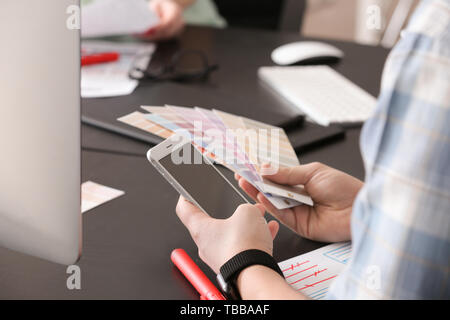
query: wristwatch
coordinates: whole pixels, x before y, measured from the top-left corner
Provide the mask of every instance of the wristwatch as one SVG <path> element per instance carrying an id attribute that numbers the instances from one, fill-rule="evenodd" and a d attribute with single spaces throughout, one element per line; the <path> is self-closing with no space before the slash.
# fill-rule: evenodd
<path id="1" fill-rule="evenodd" d="M 275 271 L 284 278 L 284 275 L 276 262 L 272 256 L 265 252 L 260 250 L 253 249 L 244 251 L 236 255 L 225 263 L 220 269 L 220 273 L 217 276 L 217 280 L 223 292 L 229 297 L 236 300 L 240 300 L 241 298 L 240 294 L 237 288 L 236 281 L 241 271 L 253 265 L 263 265 Z"/>

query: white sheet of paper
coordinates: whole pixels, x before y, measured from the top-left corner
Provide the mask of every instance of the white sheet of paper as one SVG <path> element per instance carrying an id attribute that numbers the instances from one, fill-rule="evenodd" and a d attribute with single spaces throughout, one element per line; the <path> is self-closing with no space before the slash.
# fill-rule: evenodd
<path id="1" fill-rule="evenodd" d="M 142 68 L 146 68 L 156 47 L 153 43 L 122 43 L 106 41 L 82 41 L 82 48 L 84 54 L 88 54 L 113 51 L 120 53 L 120 59 L 115 62 L 85 66 L 81 68 L 81 96 L 84 98 L 93 98 L 119 96 L 131 94 L 137 86 L 139 82 L 129 78 L 129 72 L 132 67 L 137 64 Z"/>
<path id="2" fill-rule="evenodd" d="M 143 33 L 158 23 L 159 19 L 157 15 L 149 9 L 148 1 L 143 0 L 95 0 L 82 3 L 81 12 L 81 33 L 82 37 L 95 37 L 119 35 L 136 34 Z"/>
<path id="3" fill-rule="evenodd" d="M 291 287 L 297 291 L 313 299 L 319 300 L 325 298 L 328 292 L 330 286 L 336 278 L 344 269 L 351 255 L 352 247 L 350 242 L 343 242 L 329 245 L 302 255 L 297 256 L 279 263 L 280 270 L 282 270 L 286 280 Z"/>
<path id="4" fill-rule="evenodd" d="M 97 183 L 90 181 L 86 181 L 81 186 L 82 200 L 82 204 L 81 208 L 83 213 L 96 207 L 102 204 L 112 200 L 116 198 L 125 194 L 125 192 L 120 190 L 101 185 Z"/>

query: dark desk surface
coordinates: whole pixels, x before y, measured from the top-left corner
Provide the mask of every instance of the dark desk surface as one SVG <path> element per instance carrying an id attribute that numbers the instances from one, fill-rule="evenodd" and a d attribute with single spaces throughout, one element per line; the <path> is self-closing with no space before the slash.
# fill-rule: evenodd
<path id="1" fill-rule="evenodd" d="M 172 264 L 169 258 L 171 250 L 178 247 L 184 248 L 213 280 L 214 275 L 198 258 L 196 249 L 186 230 L 178 220 L 174 212 L 178 195 L 148 163 L 144 156 L 149 145 L 87 126 L 83 126 L 82 181 L 90 180 L 126 191 L 125 195 L 84 214 L 83 231 L 84 253 L 78 264 L 81 268 L 81 290 L 69 291 L 66 287 L 66 267 L 0 248 L 0 299 L 21 299 L 25 298 L 52 299 L 198 299 L 198 295 Z M 141 103 L 154 105 L 167 103 L 216 107 L 228 111 L 272 123 L 287 118 L 297 112 L 269 92 L 257 81 L 256 72 L 258 66 L 270 64 L 270 51 L 278 45 L 300 39 L 297 35 L 232 29 L 226 30 L 215 30 L 204 28 L 188 28 L 180 43 L 181 47 L 200 48 L 208 52 L 212 59 L 220 64 L 220 69 L 207 84 L 184 85 L 165 83 L 152 86 L 140 86 L 131 96 L 105 99 L 83 100 L 83 109 L 109 104 L 112 112 L 121 105 L 128 105 L 133 112 Z M 346 52 L 346 58 L 335 67 L 343 74 L 373 94 L 377 95 L 382 68 L 388 52 L 382 49 L 362 46 L 349 43 L 332 42 Z M 300 155 L 301 162 L 320 161 L 363 179 L 364 172 L 359 150 L 359 129 L 348 130 L 346 139 Z M 324 244 L 304 240 L 283 227 L 274 243 L 274 256 L 279 261 L 317 248 Z M 98 152 L 93 149 L 105 149 L 119 151 L 115 153 Z M 125 155 L 120 152 L 126 152 L 134 155 Z"/>

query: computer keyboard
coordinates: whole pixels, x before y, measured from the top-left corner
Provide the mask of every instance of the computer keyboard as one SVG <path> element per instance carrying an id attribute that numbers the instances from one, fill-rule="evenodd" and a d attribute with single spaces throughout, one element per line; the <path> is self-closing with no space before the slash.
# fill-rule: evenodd
<path id="1" fill-rule="evenodd" d="M 368 93 L 346 78 L 327 66 L 297 66 L 293 67 L 260 67 L 258 76 L 278 93 L 299 109 L 315 122 L 326 127 L 332 123 L 338 123 L 346 125 L 354 125 L 362 123 L 372 115 L 376 104 L 376 99 Z"/>

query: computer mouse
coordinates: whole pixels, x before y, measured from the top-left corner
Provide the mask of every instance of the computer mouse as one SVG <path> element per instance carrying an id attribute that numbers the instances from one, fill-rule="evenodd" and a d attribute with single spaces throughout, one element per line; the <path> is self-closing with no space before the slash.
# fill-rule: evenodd
<path id="1" fill-rule="evenodd" d="M 337 59 L 343 58 L 344 54 L 341 50 L 331 45 L 322 42 L 303 41 L 286 44 L 279 47 L 274 50 L 271 55 L 273 62 L 279 65 L 290 65 L 300 63 L 311 62 L 320 60 Z"/>

